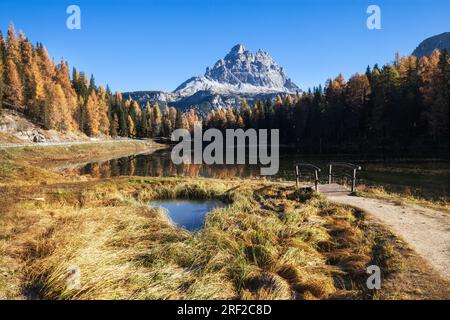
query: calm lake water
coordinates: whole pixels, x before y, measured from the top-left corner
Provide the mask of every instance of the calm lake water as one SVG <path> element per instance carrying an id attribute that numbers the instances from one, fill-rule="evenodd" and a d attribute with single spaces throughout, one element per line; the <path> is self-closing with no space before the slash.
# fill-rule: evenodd
<path id="1" fill-rule="evenodd" d="M 357 156 L 328 157 L 322 156 L 305 156 L 297 154 L 287 154 L 280 153 L 280 169 L 277 175 L 269 178 L 290 180 L 294 180 L 294 164 L 301 162 L 312 163 L 322 168 L 321 179 L 327 182 L 328 166 L 329 161 L 346 161 L 361 165 L 363 169 L 358 175 L 358 184 L 375 185 L 382 186 L 388 190 L 409 194 L 417 195 L 433 199 L 443 198 L 449 200 L 450 192 L 450 161 L 411 159 L 404 160 L 400 159 L 374 159 L 369 157 Z M 225 178 L 238 177 L 242 178 L 259 176 L 260 172 L 259 165 L 174 165 L 170 158 L 170 150 L 162 150 L 154 153 L 122 158 L 99 163 L 91 163 L 76 169 L 80 174 L 100 177 L 123 176 L 179 176 Z"/>
<path id="2" fill-rule="evenodd" d="M 201 201 L 197 200 L 165 200 L 163 201 L 153 201 L 149 203 L 150 206 L 163 208 L 167 213 L 173 222 L 178 226 L 190 231 L 198 231 L 203 225 L 204 219 L 209 212 L 216 208 L 224 207 L 224 203 L 214 200 Z"/>

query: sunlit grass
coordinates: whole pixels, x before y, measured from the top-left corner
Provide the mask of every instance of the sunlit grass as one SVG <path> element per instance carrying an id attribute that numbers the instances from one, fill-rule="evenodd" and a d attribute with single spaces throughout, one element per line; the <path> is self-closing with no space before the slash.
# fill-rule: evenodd
<path id="1" fill-rule="evenodd" d="M 17 206 L 21 221 L 30 225 L 21 235 L 21 241 L 12 243 L 24 266 L 22 291 L 26 296 L 49 299 L 325 299 L 344 294 L 365 297 L 363 276 L 367 262 L 371 262 L 374 244 L 361 229 L 362 217 L 351 210 L 331 204 L 315 193 L 302 194 L 300 198 L 293 188 L 281 184 L 250 182 L 242 180 L 225 182 L 220 180 L 167 178 L 139 179 L 122 178 L 105 181 L 82 190 L 75 191 L 56 189 L 45 202 L 26 201 Z M 146 202 L 155 199 L 178 199 L 220 199 L 228 203 L 227 207 L 216 209 L 207 216 L 203 229 L 196 233 L 190 233 L 173 225 L 163 211 L 147 206 Z M 67 289 L 67 268 L 77 266 L 81 271 L 81 289 Z"/>
<path id="2" fill-rule="evenodd" d="M 355 196 L 368 197 L 391 201 L 392 202 L 398 205 L 415 204 L 421 206 L 427 207 L 433 209 L 443 212 L 450 213 L 450 204 L 446 198 L 431 200 L 406 192 L 399 193 L 393 192 L 387 190 L 381 186 L 373 186 L 359 185 L 358 190 L 355 194 Z"/>

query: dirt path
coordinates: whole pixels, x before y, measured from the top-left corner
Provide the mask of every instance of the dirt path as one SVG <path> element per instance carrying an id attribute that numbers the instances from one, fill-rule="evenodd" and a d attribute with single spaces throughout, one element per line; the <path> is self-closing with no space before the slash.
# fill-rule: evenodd
<path id="1" fill-rule="evenodd" d="M 400 205 L 382 200 L 350 196 L 342 192 L 335 188 L 334 190 L 323 188 L 322 193 L 330 200 L 340 204 L 349 205 L 360 209 L 368 213 L 389 227 L 409 244 L 411 248 L 424 258 L 439 272 L 447 279 L 450 280 L 450 215 L 434 210 L 414 205 Z"/>

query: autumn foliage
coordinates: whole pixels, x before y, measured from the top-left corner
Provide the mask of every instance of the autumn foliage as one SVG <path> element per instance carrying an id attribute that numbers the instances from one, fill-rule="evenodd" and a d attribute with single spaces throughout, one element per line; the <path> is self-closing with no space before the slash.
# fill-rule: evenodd
<path id="1" fill-rule="evenodd" d="M 191 114 L 184 115 L 174 108 L 165 107 L 162 111 L 157 104 L 142 108 L 133 100 L 123 100 L 119 92 L 113 94 L 108 87 L 97 86 L 92 75 L 89 80 L 84 72 L 78 72 L 74 67 L 71 77 L 67 61 L 61 60 L 58 65 L 50 58 L 44 46 L 38 42 L 34 47 L 22 32 L 17 35 L 12 23 L 8 29 L 6 41 L 0 31 L 0 107 L 11 108 L 21 112 L 34 122 L 48 129 L 67 132 L 72 131 L 80 131 L 90 136 L 99 136 L 104 135 L 132 137 L 142 137 L 169 136 L 174 129 L 189 126 L 188 121 L 199 121 L 198 117 L 192 118 Z"/>

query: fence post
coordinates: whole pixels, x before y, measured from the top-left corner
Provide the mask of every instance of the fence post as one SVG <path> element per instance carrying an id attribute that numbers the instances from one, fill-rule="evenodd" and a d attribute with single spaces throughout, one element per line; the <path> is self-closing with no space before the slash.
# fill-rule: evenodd
<path id="1" fill-rule="evenodd" d="M 318 182 L 319 180 L 318 176 L 318 172 L 319 171 L 315 170 L 315 190 L 316 192 L 320 191 L 318 189 Z"/>
<path id="2" fill-rule="evenodd" d="M 296 180 L 296 188 L 299 189 L 299 169 L 298 164 L 295 168 Z"/>
<path id="3" fill-rule="evenodd" d="M 356 173 L 357 169 L 355 168 L 353 171 L 352 186 L 351 192 L 353 193 L 355 191 L 356 187 Z"/>
<path id="4" fill-rule="evenodd" d="M 329 184 L 333 183 L 332 182 L 332 164 L 330 164 L 329 169 Z"/>

